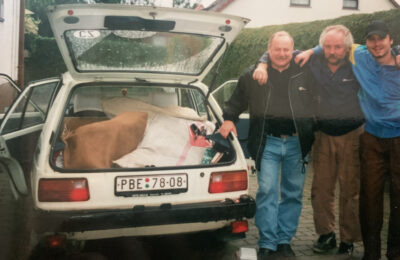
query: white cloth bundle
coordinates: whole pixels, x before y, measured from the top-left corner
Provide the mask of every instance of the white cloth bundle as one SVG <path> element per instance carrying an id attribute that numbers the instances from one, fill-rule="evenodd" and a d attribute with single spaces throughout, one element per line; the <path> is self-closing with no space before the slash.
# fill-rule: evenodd
<path id="1" fill-rule="evenodd" d="M 205 126 L 207 134 L 213 133 L 215 125 L 208 121 L 203 122 L 190 120 L 177 117 L 173 117 L 163 114 L 155 114 L 153 118 L 149 120 L 145 131 L 143 140 L 139 145 L 136 150 L 113 162 L 121 167 L 129 168 L 151 166 L 161 167 L 165 166 L 190 165 L 200 164 L 206 147 L 199 147 L 191 145 L 189 132 L 191 124 L 195 123 L 199 127 Z"/>

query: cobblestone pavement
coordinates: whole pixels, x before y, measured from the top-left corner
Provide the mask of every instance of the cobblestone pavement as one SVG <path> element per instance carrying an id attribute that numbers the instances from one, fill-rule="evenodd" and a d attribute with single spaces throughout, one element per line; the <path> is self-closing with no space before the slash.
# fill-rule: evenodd
<path id="1" fill-rule="evenodd" d="M 326 260 L 331 259 L 361 259 L 363 255 L 363 246 L 361 241 L 354 244 L 355 248 L 352 256 L 345 256 L 339 257 L 334 255 L 337 248 L 325 255 L 317 254 L 313 252 L 312 248 L 313 242 L 319 237 L 315 232 L 313 220 L 313 213 L 311 203 L 311 197 L 312 169 L 311 165 L 308 166 L 307 173 L 303 196 L 303 207 L 296 235 L 292 241 L 292 247 L 295 252 L 297 257 L 294 259 L 300 259 L 304 260 L 309 259 L 322 259 Z M 258 248 L 257 242 L 258 240 L 258 231 L 253 219 L 250 220 L 249 230 L 246 235 L 245 239 L 234 241 L 235 246 L 239 247 Z M 385 193 L 385 197 L 384 199 L 385 205 L 384 209 L 385 215 L 381 237 L 382 237 L 382 260 L 385 260 L 387 233 L 389 209 L 389 198 L 388 193 Z M 250 194 L 255 197 L 257 186 L 257 178 L 255 174 L 250 177 Z M 338 239 L 339 234 L 338 225 L 338 188 L 337 186 L 336 195 L 336 200 L 335 209 L 336 221 L 335 232 Z"/>

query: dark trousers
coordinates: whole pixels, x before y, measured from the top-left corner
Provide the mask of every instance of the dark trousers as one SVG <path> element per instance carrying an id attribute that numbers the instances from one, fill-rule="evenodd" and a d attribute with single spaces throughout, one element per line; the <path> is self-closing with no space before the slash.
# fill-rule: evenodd
<path id="1" fill-rule="evenodd" d="M 380 259 L 381 247 L 381 241 L 380 236 L 383 223 L 383 196 L 385 180 L 388 180 L 390 185 L 390 210 L 388 234 L 387 247 L 387 255 L 388 259 L 400 259 L 400 137 L 392 138 L 378 138 L 366 132 L 364 132 L 360 137 L 361 182 L 360 199 L 360 221 L 364 247 L 365 250 L 364 259 Z"/>
<path id="2" fill-rule="evenodd" d="M 360 134 L 365 131 L 362 126 L 341 136 L 331 136 L 319 131 L 315 132 L 316 137 L 313 146 L 313 151 L 312 158 L 314 173 L 312 185 L 311 196 L 315 228 L 318 235 L 327 234 L 335 230 L 335 189 L 337 180 L 340 188 L 339 205 L 339 229 L 341 242 L 352 243 L 357 241 L 361 241 L 361 236 L 359 218 L 359 206 L 360 172 L 359 143 Z"/>

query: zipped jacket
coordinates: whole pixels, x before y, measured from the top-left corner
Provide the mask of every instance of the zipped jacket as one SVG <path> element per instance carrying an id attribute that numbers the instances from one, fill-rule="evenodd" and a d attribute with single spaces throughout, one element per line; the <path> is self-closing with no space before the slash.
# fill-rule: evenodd
<path id="1" fill-rule="evenodd" d="M 239 115 L 248 108 L 250 117 L 249 122 L 249 130 L 247 147 L 250 155 L 256 162 L 257 169 L 260 169 L 262 155 L 266 142 L 266 138 L 268 130 L 267 120 L 265 120 L 265 116 L 268 112 L 270 101 L 274 96 L 274 88 L 279 86 L 274 86 L 269 79 L 265 85 L 260 85 L 252 77 L 255 68 L 254 64 L 242 74 L 239 79 L 236 87 L 230 99 L 225 103 L 223 118 L 230 121 L 237 122 Z M 312 144 L 314 140 L 315 120 L 314 112 L 315 106 L 313 91 L 314 81 L 311 72 L 307 69 L 301 68 L 296 64 L 292 60 L 291 64 L 293 73 L 289 81 L 288 92 L 292 115 L 297 134 L 299 138 L 303 163 L 306 163 L 305 158 L 311 149 Z"/>
<path id="2" fill-rule="evenodd" d="M 366 121 L 365 130 L 375 136 L 381 138 L 392 138 L 400 136 L 400 108 L 399 104 L 400 96 L 400 70 L 394 65 L 380 65 L 368 50 L 366 46 L 354 44 L 352 47 L 350 58 L 353 70 L 361 86 L 359 93 L 359 98 L 361 107 L 365 115 Z"/>
<path id="3" fill-rule="evenodd" d="M 400 136 L 400 126 L 399 91 L 400 73 L 397 67 L 393 65 L 380 65 L 368 50 L 368 48 L 364 45 L 353 44 L 350 52 L 349 59 L 352 65 L 353 71 L 361 86 L 358 96 L 362 110 L 365 116 L 365 130 L 375 136 L 382 138 L 391 138 Z M 393 56 L 400 55 L 400 45 L 396 45 L 391 51 Z M 317 46 L 313 48 L 314 54 L 320 54 L 323 50 L 321 46 Z"/>

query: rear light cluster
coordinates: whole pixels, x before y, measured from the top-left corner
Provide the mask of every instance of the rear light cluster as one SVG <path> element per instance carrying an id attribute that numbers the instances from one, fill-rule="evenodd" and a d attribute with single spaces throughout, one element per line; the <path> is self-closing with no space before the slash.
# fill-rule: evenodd
<path id="1" fill-rule="evenodd" d="M 47 248 L 63 248 L 67 245 L 66 244 L 67 239 L 65 235 L 57 234 L 53 234 L 55 235 L 52 235 L 45 237 L 45 243 Z"/>
<path id="2" fill-rule="evenodd" d="M 230 192 L 235 191 L 246 190 L 248 186 L 247 173 L 246 169 L 242 171 L 226 172 L 215 172 L 210 175 L 209 192 L 210 193 L 217 193 Z"/>
<path id="3" fill-rule="evenodd" d="M 244 221 L 236 221 L 231 223 L 232 231 L 233 234 L 237 234 L 247 232 L 248 230 L 248 221 L 246 220 L 242 220 Z"/>
<path id="4" fill-rule="evenodd" d="M 83 178 L 79 178 L 75 179 L 40 179 L 39 184 L 38 197 L 40 202 L 66 202 L 85 201 L 89 200 L 90 195 L 88 185 L 87 179 Z"/>

